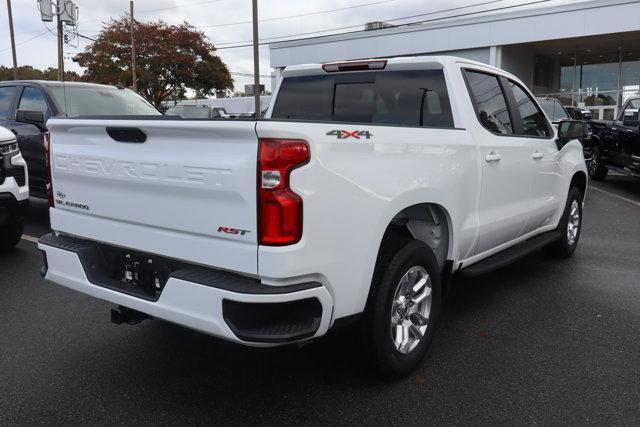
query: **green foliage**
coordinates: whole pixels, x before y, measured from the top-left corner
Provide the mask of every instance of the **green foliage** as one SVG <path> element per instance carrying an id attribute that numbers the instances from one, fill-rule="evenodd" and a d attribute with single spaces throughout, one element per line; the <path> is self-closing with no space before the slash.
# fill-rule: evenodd
<path id="1" fill-rule="evenodd" d="M 138 92 L 158 107 L 166 99 L 183 97 L 188 89 L 195 91 L 198 97 L 205 97 L 212 94 L 217 90 L 233 89 L 233 81 L 226 66 L 215 53 L 215 49 L 204 34 L 186 23 L 179 25 L 169 25 L 162 21 L 145 23 L 136 21 L 135 25 Z M 84 51 L 76 56 L 77 63 L 86 69 L 82 80 L 99 83 L 132 85 L 131 60 L 131 40 L 129 22 L 126 18 L 112 20 L 105 24 L 96 41 L 86 47 Z"/>
<path id="2" fill-rule="evenodd" d="M 44 70 L 40 70 L 27 65 L 18 67 L 18 77 L 22 80 L 58 80 L 58 69 L 50 67 Z M 14 80 L 13 68 L 0 65 L 0 81 L 9 80 Z M 69 81 L 80 80 L 80 76 L 75 72 L 71 71 L 67 71 L 65 74 L 65 80 Z"/>

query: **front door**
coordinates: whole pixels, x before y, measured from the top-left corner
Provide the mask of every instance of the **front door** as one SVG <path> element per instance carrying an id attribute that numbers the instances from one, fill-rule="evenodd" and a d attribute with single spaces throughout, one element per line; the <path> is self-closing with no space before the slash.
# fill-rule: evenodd
<path id="1" fill-rule="evenodd" d="M 47 198 L 47 174 L 46 155 L 44 147 L 43 131 L 34 125 L 22 123 L 13 122 L 10 127 L 17 135 L 18 143 L 22 154 L 27 164 L 29 175 L 29 182 L 30 194 L 36 197 Z M 46 121 L 50 114 L 46 102 L 42 93 L 38 88 L 26 86 L 23 90 L 17 105 L 16 110 L 21 110 L 42 111 Z"/>

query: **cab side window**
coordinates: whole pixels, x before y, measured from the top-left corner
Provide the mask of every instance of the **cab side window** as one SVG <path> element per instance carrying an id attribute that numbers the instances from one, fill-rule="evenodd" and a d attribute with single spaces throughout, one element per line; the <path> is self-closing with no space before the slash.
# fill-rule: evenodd
<path id="1" fill-rule="evenodd" d="M 522 133 L 524 135 L 538 137 L 549 137 L 552 133 L 544 114 L 542 111 L 524 89 L 516 83 L 512 81 L 509 81 L 509 86 L 513 94 L 520 114 L 522 127 L 523 128 Z"/>
<path id="2" fill-rule="evenodd" d="M 23 110 L 40 111 L 44 114 L 45 118 L 49 115 L 48 112 L 48 107 L 44 98 L 40 90 L 30 87 L 25 87 L 22 93 L 18 109 Z"/>
<path id="3" fill-rule="evenodd" d="M 479 120 L 483 126 L 493 133 L 506 135 L 513 134 L 513 130 L 511 118 L 508 109 L 505 96 L 503 92 L 496 76 L 475 71 L 466 70 L 465 75 L 476 109 Z"/>
<path id="4" fill-rule="evenodd" d="M 16 91 L 16 86 L 10 86 L 8 87 L 0 87 L 0 119 L 8 119 L 11 112 L 11 107 Z"/>

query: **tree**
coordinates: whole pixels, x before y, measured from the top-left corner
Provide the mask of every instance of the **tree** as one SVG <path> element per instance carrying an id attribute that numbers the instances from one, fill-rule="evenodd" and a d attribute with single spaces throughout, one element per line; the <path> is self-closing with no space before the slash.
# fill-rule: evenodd
<path id="1" fill-rule="evenodd" d="M 27 65 L 18 67 L 18 78 L 25 80 L 58 80 L 57 68 L 52 68 L 50 67 L 44 70 L 40 70 Z M 9 80 L 13 80 L 13 68 L 2 66 L 0 66 L 0 81 Z M 80 76 L 76 73 L 72 71 L 67 71 L 65 74 L 65 81 L 75 81 L 80 79 Z"/>
<path id="2" fill-rule="evenodd" d="M 180 25 L 169 25 L 162 21 L 146 23 L 135 21 L 134 27 L 136 42 L 136 51 L 138 92 L 158 107 L 164 100 L 174 96 L 183 97 L 188 89 L 195 91 L 200 98 L 213 94 L 215 90 L 233 88 L 233 82 L 228 69 L 215 52 L 215 47 L 202 32 L 196 30 L 186 22 Z M 86 69 L 82 79 L 98 83 L 113 84 L 120 83 L 127 86 L 132 85 L 130 24 L 128 18 L 112 19 L 105 24 L 96 41 L 86 47 L 84 52 L 76 55 L 75 60 Z"/>

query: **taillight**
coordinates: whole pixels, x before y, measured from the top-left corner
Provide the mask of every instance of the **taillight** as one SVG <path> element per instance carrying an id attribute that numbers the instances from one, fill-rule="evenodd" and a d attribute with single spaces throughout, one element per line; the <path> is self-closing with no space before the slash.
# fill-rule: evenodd
<path id="1" fill-rule="evenodd" d="M 290 174 L 292 170 L 307 163 L 309 159 L 309 146 L 304 140 L 286 139 L 260 138 L 258 154 L 258 235 L 259 245 L 282 246 L 297 243 L 302 237 L 303 203 L 301 197 L 290 189 Z"/>
<path id="2" fill-rule="evenodd" d="M 47 175 L 46 188 L 48 197 L 49 207 L 54 208 L 54 202 L 52 182 L 52 171 L 51 148 L 51 142 L 50 133 L 46 132 L 44 135 L 44 144 L 46 163 L 47 171 Z"/>

